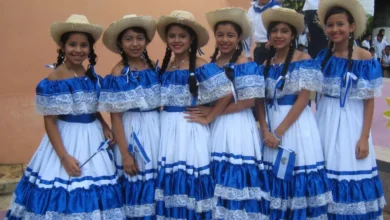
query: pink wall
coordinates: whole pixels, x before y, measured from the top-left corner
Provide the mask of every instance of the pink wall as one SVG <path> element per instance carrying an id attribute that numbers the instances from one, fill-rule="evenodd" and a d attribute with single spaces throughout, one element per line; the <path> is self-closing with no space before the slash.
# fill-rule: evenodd
<path id="1" fill-rule="evenodd" d="M 0 111 L 0 136 L 2 144 L 0 146 L 0 164 L 27 163 L 36 149 L 44 133 L 43 121 L 42 116 L 36 115 L 34 101 L 35 87 L 38 82 L 49 74 L 50 70 L 44 68 L 44 65 L 55 62 L 57 56 L 56 47 L 50 36 L 49 29 L 50 24 L 55 21 L 64 21 L 72 13 L 86 15 L 90 21 L 107 27 L 110 23 L 126 14 L 150 15 L 157 19 L 160 15 L 169 14 L 173 9 L 190 10 L 202 24 L 206 25 L 204 13 L 219 8 L 232 6 L 248 8 L 251 0 L 198 0 L 194 1 L 184 0 L 153 0 L 149 1 L 123 0 L 110 1 L 104 0 L 77 0 L 59 1 L 41 0 L 39 1 L 0 1 L 1 12 L 0 17 L 0 25 L 3 29 L 0 38 L 1 63 L 0 68 L 1 77 L 0 86 L 0 100 L 2 104 Z M 109 52 L 103 45 L 101 41 L 98 41 L 95 50 L 99 58 L 96 68 L 99 74 L 103 76 L 110 71 L 113 65 L 120 60 L 118 56 Z M 157 34 L 157 38 L 147 47 L 152 59 L 162 59 L 164 52 L 164 46 Z M 214 42 L 212 37 L 209 43 L 203 50 L 207 54 L 203 56 L 206 60 L 213 52 Z"/>

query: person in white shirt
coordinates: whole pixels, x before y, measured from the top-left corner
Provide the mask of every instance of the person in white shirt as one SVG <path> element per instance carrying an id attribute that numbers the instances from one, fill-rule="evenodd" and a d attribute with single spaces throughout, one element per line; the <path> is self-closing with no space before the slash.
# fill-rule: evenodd
<path id="1" fill-rule="evenodd" d="M 317 23 L 316 19 L 319 2 L 319 0 L 306 0 L 303 9 L 305 17 L 304 16 L 305 22 L 306 26 L 307 25 L 310 36 L 310 39 L 308 43 L 308 51 L 311 57 L 315 58 L 320 51 L 326 48 L 328 44 L 328 40 L 327 40 L 323 30 Z"/>
<path id="2" fill-rule="evenodd" d="M 384 53 L 381 60 L 381 63 L 383 71 L 383 76 L 386 77 L 390 77 L 390 45 L 387 45 L 385 48 Z"/>
<path id="3" fill-rule="evenodd" d="M 250 52 L 252 47 L 252 42 L 256 43 L 256 47 L 254 51 L 254 61 L 258 64 L 263 64 L 264 62 L 270 54 L 266 28 L 264 26 L 262 21 L 261 14 L 266 10 L 270 8 L 280 7 L 279 3 L 275 0 L 256 0 L 251 3 L 252 5 L 248 10 L 247 14 L 250 21 L 252 25 L 252 34 L 245 42 L 247 46 L 244 51 L 247 58 L 251 60 L 251 56 Z"/>
<path id="4" fill-rule="evenodd" d="M 375 49 L 378 60 L 379 61 L 380 61 L 384 52 L 385 47 L 389 44 L 387 42 L 383 40 L 383 36 L 382 34 L 378 34 L 375 40 L 376 40 L 374 45 L 373 46 Z"/>
<path id="5" fill-rule="evenodd" d="M 380 29 L 378 33 L 379 34 L 381 34 L 383 36 L 382 41 L 386 43 L 387 44 L 389 44 L 387 41 L 385 34 L 385 30 L 384 29 Z M 373 41 L 373 45 L 374 45 L 378 42 L 376 37 Z"/>
<path id="6" fill-rule="evenodd" d="M 306 28 L 305 31 L 300 34 L 298 38 L 298 49 L 303 46 L 304 48 L 305 49 L 301 52 L 306 52 L 307 54 L 308 40 L 306 32 Z"/>
<path id="7" fill-rule="evenodd" d="M 364 39 L 361 43 L 361 47 L 367 48 L 367 50 L 371 48 L 371 34 L 367 34 Z"/>

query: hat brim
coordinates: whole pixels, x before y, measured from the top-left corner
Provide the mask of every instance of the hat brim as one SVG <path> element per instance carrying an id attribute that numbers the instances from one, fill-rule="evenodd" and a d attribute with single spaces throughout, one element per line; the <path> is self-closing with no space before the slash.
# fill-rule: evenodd
<path id="1" fill-rule="evenodd" d="M 357 38 L 363 35 L 365 31 L 367 22 L 367 17 L 364 9 L 360 2 L 355 0 L 321 0 L 319 4 L 319 7 L 317 13 L 319 22 L 325 33 L 325 16 L 326 14 L 331 8 L 336 7 L 340 7 L 345 9 L 350 12 L 353 18 L 354 18 L 355 24 L 354 37 Z"/>
<path id="2" fill-rule="evenodd" d="M 294 11 L 289 11 L 275 10 L 271 8 L 271 9 L 266 10 L 262 15 L 262 20 L 265 28 L 268 29 L 268 26 L 273 22 L 281 22 L 289 24 L 295 27 L 297 31 L 298 35 L 299 34 L 303 32 L 305 27 L 304 24 L 304 16 Z"/>
<path id="3" fill-rule="evenodd" d="M 167 44 L 167 40 L 165 30 L 168 25 L 175 23 L 188 26 L 189 27 L 194 30 L 197 36 L 198 40 L 198 48 L 200 48 L 206 45 L 209 39 L 209 35 L 207 30 L 201 25 L 198 22 L 194 21 L 188 19 L 169 16 L 162 16 L 158 19 L 157 24 L 157 31 L 161 39 Z"/>
<path id="4" fill-rule="evenodd" d="M 87 33 L 91 34 L 96 43 L 100 37 L 103 31 L 103 27 L 99 25 L 91 24 L 76 23 L 60 22 L 56 22 L 51 25 L 50 30 L 52 38 L 55 41 L 57 45 L 61 46 L 61 42 L 60 41 L 61 37 L 64 33 L 71 32 L 80 32 Z"/>
<path id="5" fill-rule="evenodd" d="M 242 30 L 242 38 L 243 40 L 250 36 L 251 32 L 251 24 L 247 16 L 246 17 L 246 12 L 244 9 L 238 8 L 225 8 L 219 10 L 213 11 L 206 13 L 206 18 L 211 29 L 214 30 L 215 25 L 220 22 L 225 21 L 233 22 L 234 23 L 240 26 Z"/>
<path id="6" fill-rule="evenodd" d="M 115 53 L 120 53 L 120 49 L 118 48 L 117 41 L 118 35 L 123 31 L 129 28 L 134 27 L 138 27 L 143 28 L 146 32 L 147 37 L 151 42 L 153 38 L 154 38 L 156 30 L 156 23 L 155 21 L 152 17 L 148 16 L 140 16 L 136 17 L 133 17 L 125 18 L 116 22 L 112 23 L 105 31 L 102 39 L 105 46 L 111 51 Z"/>

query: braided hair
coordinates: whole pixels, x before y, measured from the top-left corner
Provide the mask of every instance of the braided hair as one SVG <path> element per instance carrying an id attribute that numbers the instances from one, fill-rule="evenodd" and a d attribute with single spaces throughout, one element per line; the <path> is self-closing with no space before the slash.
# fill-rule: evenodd
<path id="1" fill-rule="evenodd" d="M 345 8 L 339 7 L 334 7 L 327 11 L 324 21 L 326 25 L 326 23 L 330 16 L 337 14 L 345 14 L 349 23 L 349 24 L 353 24 L 355 22 L 353 17 L 351 13 L 347 10 Z M 353 31 L 350 35 L 348 45 L 348 72 L 350 72 L 352 68 L 353 62 L 352 57 L 354 42 L 355 37 L 353 33 Z M 334 42 L 330 40 L 328 50 L 321 65 L 323 71 L 328 61 L 332 55 L 333 53 L 332 48 L 333 50 Z"/>
<path id="2" fill-rule="evenodd" d="M 220 21 L 222 22 L 218 22 L 214 27 L 214 32 L 215 34 L 217 30 L 219 25 L 232 25 L 237 33 L 239 39 L 242 35 L 242 31 L 243 33 L 241 26 L 233 22 L 229 21 Z M 230 64 L 234 64 L 237 61 L 243 50 L 243 43 L 240 41 L 237 46 L 237 47 L 229 61 Z M 228 78 L 232 81 L 234 80 L 234 70 L 229 64 L 226 68 L 225 66 L 225 73 Z M 217 58 L 219 51 L 220 50 L 216 47 L 215 51 L 212 57 L 211 58 L 211 62 L 215 62 Z"/>
<path id="3" fill-rule="evenodd" d="M 89 63 L 90 63 L 85 73 L 85 75 L 92 79 L 96 79 L 96 78 L 92 70 L 92 66 L 96 65 L 96 61 L 97 55 L 95 54 L 93 46 L 94 46 L 95 41 L 91 34 L 83 32 L 67 32 L 63 34 L 60 39 L 61 44 L 65 46 L 66 43 L 70 36 L 77 33 L 84 34 L 87 38 L 88 39 L 90 52 L 88 56 Z M 62 64 L 64 62 L 65 58 L 65 52 L 61 49 L 59 49 L 58 52 L 57 62 L 55 66 L 55 68 L 56 68 Z"/>
<path id="4" fill-rule="evenodd" d="M 190 92 L 193 96 L 197 96 L 198 94 L 198 89 L 197 82 L 196 78 L 194 74 L 196 66 L 196 60 L 197 56 L 196 55 L 198 47 L 198 39 L 196 34 L 194 30 L 188 26 L 177 23 L 171 23 L 173 24 L 169 24 L 166 28 L 165 31 L 166 35 L 167 33 L 171 27 L 176 26 L 177 26 L 187 31 L 189 34 L 193 39 L 190 46 L 189 59 L 189 70 L 190 74 L 188 80 L 189 88 Z M 172 51 L 170 49 L 168 45 L 167 45 L 165 54 L 159 73 L 161 75 L 166 71 L 172 55 Z"/>
<path id="5" fill-rule="evenodd" d="M 283 77 L 287 74 L 289 66 L 293 58 L 294 53 L 296 48 L 296 41 L 293 39 L 292 38 L 290 46 L 286 59 L 285 59 L 283 68 L 281 74 Z M 273 52 L 275 51 L 275 48 L 271 46 L 271 52 L 268 54 L 271 54 L 267 57 L 266 64 L 264 70 L 264 77 L 267 78 L 268 76 L 269 71 Z M 270 38 L 270 35 L 273 28 L 277 25 L 281 23 L 282 22 L 271 22 L 268 27 L 268 38 Z M 294 39 L 297 35 L 297 31 L 295 27 L 289 24 L 287 24 L 289 27 L 292 33 L 292 37 L 293 35 Z M 280 89 L 281 90 L 283 90 L 284 86 L 284 81 Z"/>
<path id="6" fill-rule="evenodd" d="M 147 43 L 149 43 L 151 42 L 146 33 L 146 31 L 144 28 L 138 27 L 131 27 L 124 30 L 118 35 L 117 40 L 117 44 L 120 50 L 120 52 L 122 59 L 122 65 L 123 63 L 124 67 L 128 67 L 129 66 L 129 62 L 128 57 L 124 51 L 121 45 L 121 40 L 126 32 L 129 30 L 131 30 L 137 33 L 142 34 L 143 34 L 145 38 Z M 142 56 L 145 60 L 147 64 L 147 65 L 150 69 L 154 69 L 152 62 L 149 57 L 146 48 L 145 49 L 142 54 Z"/>

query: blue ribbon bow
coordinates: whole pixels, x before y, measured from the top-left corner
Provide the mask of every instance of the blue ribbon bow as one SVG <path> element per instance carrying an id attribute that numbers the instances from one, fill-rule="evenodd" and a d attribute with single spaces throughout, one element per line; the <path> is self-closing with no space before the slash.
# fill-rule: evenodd
<path id="1" fill-rule="evenodd" d="M 348 72 L 347 72 L 344 77 L 345 78 L 341 81 L 340 88 L 340 107 L 344 107 L 346 102 L 347 97 L 349 92 L 349 90 L 353 83 L 356 83 L 358 78 L 357 77 L 354 73 Z M 342 95 L 342 91 L 344 87 L 345 88 L 345 92 L 343 97 Z"/>

